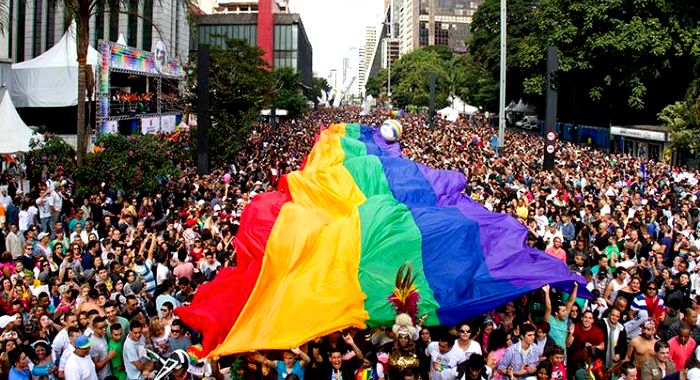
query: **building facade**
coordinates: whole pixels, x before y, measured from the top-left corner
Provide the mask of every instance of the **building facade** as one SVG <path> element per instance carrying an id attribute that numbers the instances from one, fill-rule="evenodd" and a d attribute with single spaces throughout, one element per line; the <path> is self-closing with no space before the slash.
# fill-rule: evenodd
<path id="1" fill-rule="evenodd" d="M 400 22 L 401 40 L 401 55 L 424 46 L 441 45 L 449 46 L 453 51 L 460 53 L 467 53 L 466 41 L 470 34 L 472 17 L 481 3 L 481 0 L 403 0 Z"/>
<path id="2" fill-rule="evenodd" d="M 151 51 L 159 39 L 164 42 L 170 56 L 175 57 L 183 63 L 187 62 L 189 50 L 188 2 L 184 0 L 129 0 L 124 2 L 119 2 L 120 8 L 109 9 L 106 1 L 97 1 L 90 24 L 90 44 L 96 48 L 98 39 L 103 39 L 116 42 L 120 34 L 124 36 L 128 46 Z M 45 0 L 9 0 L 10 17 L 7 21 L 7 28 L 0 38 L 0 57 L 17 63 L 37 57 L 57 43 L 68 28 L 70 20 L 60 2 Z"/>
<path id="3" fill-rule="evenodd" d="M 372 64 L 376 54 L 377 56 L 381 53 L 377 51 L 377 28 L 374 26 L 367 26 L 365 30 L 364 44 L 361 50 L 362 53 L 359 58 L 359 73 L 362 74 L 358 79 L 359 90 L 364 94 L 365 90 L 366 81 L 368 77 L 367 75 L 371 70 Z"/>
<path id="4" fill-rule="evenodd" d="M 224 47 L 226 38 L 242 39 L 251 46 L 257 46 L 266 51 L 272 52 L 266 60 L 273 68 L 288 67 L 295 69 L 302 76 L 304 83 L 311 86 L 313 75 L 312 59 L 313 55 L 312 47 L 306 34 L 300 15 L 288 13 L 272 13 L 273 27 L 265 27 L 259 22 L 261 14 L 249 13 L 224 13 L 200 16 L 196 30 L 196 34 L 190 42 L 190 49 L 195 52 L 199 44 L 205 44 Z M 271 42 L 271 48 L 267 49 L 260 45 L 267 44 L 268 38 L 261 38 L 268 35 Z"/>

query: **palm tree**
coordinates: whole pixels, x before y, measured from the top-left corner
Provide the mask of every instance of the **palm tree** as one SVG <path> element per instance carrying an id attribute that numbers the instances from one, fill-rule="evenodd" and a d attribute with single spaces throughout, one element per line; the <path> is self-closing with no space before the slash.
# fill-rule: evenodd
<path id="1" fill-rule="evenodd" d="M 5 33 L 9 19 L 9 1 L 0 1 L 0 33 Z"/>
<path id="2" fill-rule="evenodd" d="M 67 15 L 75 20 L 77 25 L 78 84 L 77 125 L 77 164 L 80 165 L 86 155 L 90 133 L 90 125 L 87 121 L 91 115 L 92 109 L 90 101 L 86 103 L 82 97 L 86 95 L 88 99 L 92 99 L 95 87 L 95 80 L 92 65 L 87 64 L 87 59 L 90 31 L 90 19 L 100 9 L 113 9 L 127 8 L 128 0 L 52 0 L 63 5 Z M 158 27 L 149 20 L 157 34 L 161 34 Z M 177 0 L 187 4 L 188 0 Z M 140 18 L 144 18 L 139 15 L 134 15 Z M 131 13 L 119 11 L 118 13 Z"/>
<path id="3" fill-rule="evenodd" d="M 90 18 L 95 13 L 98 3 L 102 3 L 111 7 L 114 6 L 119 6 L 119 2 L 115 0 L 55 0 L 59 3 L 63 3 L 67 15 L 75 20 L 77 27 L 78 83 L 77 124 L 77 164 L 81 165 L 86 154 L 90 132 L 90 126 L 87 122 L 91 105 L 85 102 L 85 95 L 90 100 L 94 92 L 94 76 L 92 66 L 87 63 L 87 58 L 89 42 L 90 26 Z"/>

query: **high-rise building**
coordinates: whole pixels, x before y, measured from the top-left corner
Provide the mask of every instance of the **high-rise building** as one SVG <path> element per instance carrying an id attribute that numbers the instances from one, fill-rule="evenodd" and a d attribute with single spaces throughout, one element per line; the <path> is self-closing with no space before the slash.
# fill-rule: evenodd
<path id="1" fill-rule="evenodd" d="M 446 45 L 456 52 L 462 53 L 466 52 L 466 40 L 470 35 L 472 17 L 483 0 L 404 0 L 400 18 L 401 46 L 401 55 L 405 54 L 420 47 L 435 45 Z"/>
<path id="2" fill-rule="evenodd" d="M 124 37 L 128 46 L 151 51 L 159 39 L 163 41 L 170 56 L 178 58 L 182 62 L 187 62 L 189 50 L 188 6 L 181 0 L 127 0 L 117 2 L 119 9 L 109 9 L 105 2 L 97 2 L 90 21 L 90 44 L 96 48 L 98 39 L 116 41 L 121 33 Z M 45 0 L 9 0 L 8 7 L 10 18 L 6 21 L 7 29 L 0 33 L 0 58 L 8 59 L 14 62 L 19 62 L 39 56 L 59 41 L 69 26 L 64 7 L 60 2 Z"/>
<path id="3" fill-rule="evenodd" d="M 230 13 L 237 14 L 257 14 L 259 9 L 259 0 L 200 0 L 200 6 L 207 14 L 218 14 L 222 13 L 226 14 Z M 288 13 L 289 10 L 288 1 L 282 0 L 275 0 L 272 3 L 274 13 Z"/>
<path id="4" fill-rule="evenodd" d="M 358 49 L 357 53 L 358 65 L 358 77 L 357 79 L 358 91 L 360 95 L 365 95 L 365 88 L 366 80 L 368 76 L 368 68 L 364 64 L 366 53 L 364 46 L 363 46 Z"/>
<path id="5" fill-rule="evenodd" d="M 360 89 L 359 83 L 360 79 L 359 66 L 359 49 L 356 47 L 351 47 L 349 50 L 349 56 L 348 54 L 349 62 L 349 74 L 355 76 L 355 79 L 352 84 L 349 90 L 349 94 L 356 97 L 362 95 Z"/>
<path id="6" fill-rule="evenodd" d="M 399 58 L 400 40 L 396 38 L 383 38 L 381 44 L 381 68 L 387 68 L 395 62 Z"/>
<path id="7" fill-rule="evenodd" d="M 195 52 L 200 43 L 224 47 L 226 38 L 244 39 L 250 46 L 256 46 L 262 49 L 265 53 L 263 57 L 272 68 L 289 67 L 300 73 L 305 84 L 311 85 L 313 76 L 312 61 L 313 52 L 300 15 L 292 13 L 276 12 L 281 9 L 272 0 L 259 0 L 256 12 L 228 13 L 205 15 L 198 17 L 197 31 L 191 42 L 190 49 Z"/>
<path id="8" fill-rule="evenodd" d="M 365 30 L 364 47 L 364 52 L 360 62 L 360 72 L 364 72 L 359 83 L 361 93 L 365 93 L 365 86 L 367 78 L 366 74 L 370 72 L 374 60 L 377 53 L 377 28 L 374 26 L 367 26 Z"/>

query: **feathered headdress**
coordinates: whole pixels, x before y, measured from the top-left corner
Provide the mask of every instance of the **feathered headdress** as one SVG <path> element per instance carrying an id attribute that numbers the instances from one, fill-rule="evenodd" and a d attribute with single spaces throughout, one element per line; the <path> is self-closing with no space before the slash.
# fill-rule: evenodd
<path id="1" fill-rule="evenodd" d="M 416 275 L 413 274 L 412 267 L 410 264 L 404 264 L 397 270 L 395 288 L 388 299 L 393 305 L 396 310 L 398 315 L 405 313 L 409 316 L 414 325 L 416 322 L 418 311 L 418 303 L 420 299 L 415 283 Z"/>

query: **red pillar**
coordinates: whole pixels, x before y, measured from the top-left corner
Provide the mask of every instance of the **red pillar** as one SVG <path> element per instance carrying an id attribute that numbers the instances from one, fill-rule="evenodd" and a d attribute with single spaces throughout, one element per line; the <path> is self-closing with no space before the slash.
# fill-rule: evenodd
<path id="1" fill-rule="evenodd" d="M 263 60 L 268 63 L 270 67 L 273 67 L 274 29 L 274 18 L 272 10 L 272 0 L 258 0 L 258 14 L 257 37 L 257 41 L 258 47 L 264 51 Z"/>

